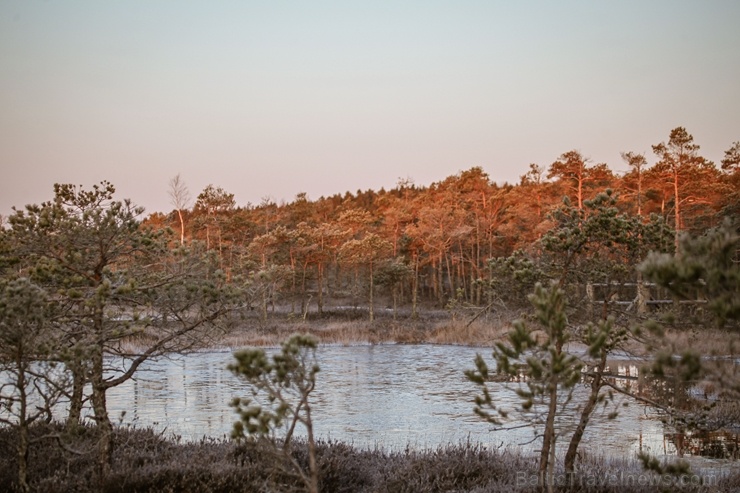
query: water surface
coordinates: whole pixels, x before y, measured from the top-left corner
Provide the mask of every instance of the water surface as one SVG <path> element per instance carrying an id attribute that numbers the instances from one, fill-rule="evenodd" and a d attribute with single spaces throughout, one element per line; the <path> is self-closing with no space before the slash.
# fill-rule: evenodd
<path id="1" fill-rule="evenodd" d="M 315 432 L 319 437 L 344 441 L 366 449 L 380 446 L 388 449 L 419 448 L 469 441 L 482 443 L 490 447 L 512 446 L 533 450 L 539 445 L 531 442 L 535 433 L 513 414 L 507 426 L 515 429 L 497 431 L 473 413 L 473 400 L 478 389 L 464 378 L 463 370 L 472 369 L 476 352 L 489 356 L 490 350 L 460 346 L 426 345 L 364 345 L 360 346 L 321 346 L 318 351 L 320 368 L 316 389 L 312 395 Z M 228 436 L 237 417 L 228 403 L 236 396 L 246 396 L 250 393 L 243 383 L 225 368 L 233 359 L 230 350 L 180 355 L 146 363 L 137 373 L 136 379 L 110 390 L 108 400 L 111 417 L 125 424 L 155 427 L 180 436 L 186 440 Z M 620 408 L 618 417 L 610 421 L 606 416 L 614 407 L 596 412 L 584 438 L 584 446 L 594 453 L 632 456 L 640 450 L 659 455 L 675 453 L 675 449 L 664 433 L 664 427 L 656 413 L 642 405 L 632 404 Z M 517 399 L 512 393 L 494 385 L 494 398 L 504 409 L 517 409 Z M 629 368 L 635 375 L 637 368 L 621 361 L 622 372 Z M 586 396 L 586 387 L 577 389 L 577 396 Z"/>

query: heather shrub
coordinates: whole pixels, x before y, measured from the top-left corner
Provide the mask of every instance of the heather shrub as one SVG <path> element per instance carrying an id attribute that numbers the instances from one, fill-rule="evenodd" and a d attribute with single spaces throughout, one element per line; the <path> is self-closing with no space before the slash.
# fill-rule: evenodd
<path id="1" fill-rule="evenodd" d="M 537 477 L 537 459 L 509 449 L 492 450 L 476 444 L 450 445 L 431 449 L 390 452 L 382 449 L 357 449 L 348 444 L 334 441 L 316 441 L 316 452 L 319 474 L 319 489 L 322 493 L 433 492 L 533 492 L 539 490 L 530 482 Z M 304 490 L 305 485 L 297 475 L 273 466 L 274 457 L 259 440 L 244 440 L 240 443 L 228 440 L 205 439 L 195 442 L 182 442 L 175 437 L 167 437 L 150 429 L 120 428 L 115 430 L 116 446 L 112 454 L 111 471 L 102 488 L 105 493 L 183 492 L 283 492 Z M 32 438 L 52 437 L 32 442 L 29 476 L 32 491 L 48 493 L 76 492 L 84 493 L 101 491 L 97 480 L 95 445 L 100 435 L 94 428 L 84 427 L 74 436 L 64 435 L 62 426 L 41 424 L 30 428 Z M 591 493 L 632 493 L 654 491 L 711 492 L 737 491 L 740 486 L 740 471 L 727 470 L 722 478 L 708 478 L 703 486 L 689 476 L 683 486 L 669 478 L 660 483 L 661 477 L 644 471 L 637 461 L 585 456 L 581 462 L 571 489 L 556 481 L 556 491 Z M 0 457 L 0 491 L 15 492 L 17 485 L 17 472 L 14 454 L 2 453 Z M 0 427 L 0 451 L 7 451 L 16 438 L 16 430 Z M 305 466 L 308 460 L 306 442 L 295 437 L 294 459 Z M 556 472 L 556 478 L 564 478 L 564 469 L 560 466 Z M 654 484 L 642 484 L 636 478 L 649 478 Z"/>

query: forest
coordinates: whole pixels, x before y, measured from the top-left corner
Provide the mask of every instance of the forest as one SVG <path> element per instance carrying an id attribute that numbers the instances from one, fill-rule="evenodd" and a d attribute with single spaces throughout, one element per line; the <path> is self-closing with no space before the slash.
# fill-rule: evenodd
<path id="1" fill-rule="evenodd" d="M 531 471 L 540 490 L 555 491 L 558 470 L 569 479 L 564 491 L 644 491 L 617 485 L 573 485 L 607 466 L 579 454 L 581 441 L 596 406 L 612 405 L 615 392 L 664 412 L 681 434 L 695 428 L 718 430 L 738 425 L 740 381 L 736 366 L 721 364 L 736 356 L 740 315 L 740 141 L 729 146 L 720 164 L 706 160 L 688 130 L 677 126 L 664 141 L 653 146 L 654 165 L 641 153 L 623 152 L 629 171 L 618 176 L 604 163 L 591 163 L 579 150 L 566 151 L 548 166 L 532 164 L 517 184 L 498 184 L 479 166 L 423 187 L 402 179 L 393 190 L 361 191 L 312 200 L 300 193 L 291 203 L 237 206 L 232 193 L 211 184 L 194 198 L 179 175 L 169 182 L 172 211 L 147 214 L 129 200 L 115 198 L 115 185 L 104 181 L 89 188 L 57 183 L 50 201 L 16 208 L 0 231 L 0 442 L 5 454 L 0 463 L 0 489 L 23 491 L 231 491 L 238 485 L 246 491 L 498 491 L 531 491 L 529 484 L 516 483 L 515 471 Z M 372 332 L 393 327 L 393 340 L 429 342 L 430 313 L 443 317 L 448 331 L 460 333 L 455 342 L 491 347 L 496 372 L 481 354 L 464 375 L 480 392 L 470 411 L 496 427 L 508 418 L 488 389 L 501 383 L 521 400 L 521 410 L 541 432 L 542 446 L 535 460 L 470 445 L 401 453 L 353 450 L 349 444 L 323 442 L 312 434 L 310 394 L 320 384 L 315 356 L 323 325 L 337 318 L 360 319 Z M 271 360 L 260 347 L 239 351 L 229 369 L 256 392 L 264 391 L 271 406 L 255 407 L 252 400 L 235 398 L 235 440 L 180 444 L 150 430 L 127 430 L 116 425 L 107 405 L 108 392 L 130 380 L 148 360 L 216 346 L 234 335 L 274 344 L 269 335 L 294 333 Z M 650 363 L 645 371 L 662 382 L 644 392 L 616 383 L 606 361 L 617 351 L 634 353 Z M 687 463 L 665 464 L 641 455 L 642 466 L 662 478 L 690 474 Z M 578 418 L 573 426 L 560 426 L 561 406 L 572 406 Z M 473 323 L 488 330 L 484 343 L 465 334 Z M 724 488 L 738 488 L 740 475 L 734 470 L 722 477 Z M 584 402 L 574 402 L 574 387 L 587 388 Z M 578 357 L 568 352 L 569 343 L 579 343 L 585 353 Z M 562 461 L 555 457 L 557 441 L 568 444 Z M 291 439 L 297 426 L 307 429 L 307 438 Z M 711 491 L 702 484 L 690 484 L 685 491 Z M 701 383 L 705 400 L 691 397 Z M 287 422 L 288 435 L 274 435 Z M 493 331 L 490 313 L 498 313 Z M 63 402 L 64 416 L 54 412 Z"/>
<path id="2" fill-rule="evenodd" d="M 720 164 L 702 158 L 699 146 L 683 127 L 672 129 L 668 140 L 652 147 L 657 161 L 649 167 L 647 155 L 625 151 L 622 156 L 630 171 L 618 177 L 605 163 L 591 163 L 579 150 L 566 151 L 548 166 L 532 164 L 517 184 L 497 185 L 481 167 L 473 167 L 425 187 L 402 180 L 391 190 L 349 192 L 311 201 L 302 193 L 291 202 L 278 205 L 268 199 L 257 205 L 237 206 L 232 195 L 221 187 L 208 185 L 192 203 L 186 186 L 179 176 L 170 184 L 173 212 L 150 214 L 143 223 L 156 229 L 172 228 L 183 243 L 197 240 L 216 253 L 225 275 L 247 277 L 255 294 L 255 305 L 264 307 L 264 301 L 289 303 L 292 311 L 303 314 L 313 302 L 312 310 L 321 314 L 327 302 L 353 300 L 368 307 L 373 319 L 374 295 L 384 296 L 387 306 L 408 305 L 414 317 L 422 300 L 442 309 L 452 301 L 484 306 L 491 302 L 491 284 L 500 284 L 502 269 L 520 272 L 512 263 L 530 262 L 537 272 L 530 272 L 531 280 L 560 279 L 567 272 L 583 283 L 635 280 L 636 271 L 625 266 L 636 266 L 650 250 L 674 252 L 681 234 L 699 235 L 727 219 L 736 222 L 740 207 L 740 142 L 731 144 Z M 605 213 L 609 208 L 630 225 L 625 232 L 631 240 L 607 252 L 596 247 L 598 236 L 623 234 L 616 231 L 596 231 L 579 246 L 555 243 L 569 223 Z M 583 250 L 569 265 L 563 265 L 564 251 Z M 608 191 L 609 203 L 593 199 Z M 498 285 L 497 296 L 513 293 Z"/>

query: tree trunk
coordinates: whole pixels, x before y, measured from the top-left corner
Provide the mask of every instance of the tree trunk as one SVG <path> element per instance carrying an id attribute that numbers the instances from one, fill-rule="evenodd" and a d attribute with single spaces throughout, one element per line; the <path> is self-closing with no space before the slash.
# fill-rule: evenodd
<path id="1" fill-rule="evenodd" d="M 72 393 L 70 397 L 70 405 L 66 423 L 66 431 L 71 432 L 75 430 L 79 426 L 81 419 L 81 412 L 83 404 L 85 377 L 83 365 L 81 361 L 76 360 L 67 365 L 73 376 L 72 389 Z"/>
<path id="2" fill-rule="evenodd" d="M 555 417 L 557 410 L 558 382 L 557 375 L 553 374 L 550 378 L 549 389 L 550 393 L 549 398 L 548 413 L 547 415 L 539 466 L 538 470 L 540 485 L 550 485 L 550 479 L 548 473 L 551 469 L 548 467 L 550 459 L 551 448 L 555 447 Z"/>
<path id="3" fill-rule="evenodd" d="M 571 438 L 568 449 L 566 453 L 564 465 L 569 486 L 570 485 L 575 471 L 575 461 L 577 454 L 578 448 L 589 421 L 590 417 L 598 402 L 598 398 L 599 392 L 602 386 L 602 377 L 606 364 L 606 359 L 607 353 L 603 350 L 594 376 L 591 382 L 591 391 L 588 400 L 581 413 L 579 422 Z"/>
<path id="4" fill-rule="evenodd" d="M 306 305 L 307 304 L 306 295 L 306 288 L 307 266 L 305 262 L 302 267 L 301 286 L 301 313 L 303 314 L 307 313 L 308 309 Z"/>
<path id="5" fill-rule="evenodd" d="M 374 322 L 374 288 L 373 269 L 373 265 L 371 261 L 369 266 L 370 276 L 370 282 L 369 305 L 369 316 L 370 322 Z"/>
<path id="6" fill-rule="evenodd" d="M 674 221 L 675 233 L 674 237 L 675 247 L 675 253 L 677 257 L 679 254 L 680 241 L 681 223 L 680 203 L 679 184 L 679 176 L 677 168 L 674 172 L 673 182 L 674 188 Z"/>
<path id="7" fill-rule="evenodd" d="M 309 493 L 319 493 L 318 480 L 319 473 L 318 464 L 316 458 L 316 453 L 315 440 L 313 430 L 313 425 L 311 415 L 311 410 L 306 398 L 305 409 L 306 417 L 305 424 L 307 432 L 309 463 L 309 486 L 308 484 Z"/>
<path id="8" fill-rule="evenodd" d="M 177 209 L 180 224 L 181 228 L 181 231 L 180 240 L 182 246 L 184 243 L 184 232 L 185 234 L 184 219 L 182 214 L 182 210 L 178 208 L 178 211 Z"/>
<path id="9" fill-rule="evenodd" d="M 100 436 L 98 446 L 99 478 L 102 485 L 110 471 L 110 464 L 112 452 L 112 424 L 107 412 L 106 393 L 107 388 L 105 384 L 104 377 L 103 354 L 102 347 L 96 347 L 91 359 L 92 367 L 92 401 L 95 418 Z"/>
<path id="10" fill-rule="evenodd" d="M 19 425 L 19 435 L 17 448 L 18 456 L 18 488 L 20 492 L 27 493 L 31 491 L 28 482 L 28 446 L 29 442 L 28 433 L 28 424 L 22 415 Z M 23 409 L 22 413 L 25 413 L 25 409 Z"/>
<path id="11" fill-rule="evenodd" d="M 418 254 L 414 258 L 414 273 L 412 291 L 412 319 L 416 320 L 418 317 L 417 305 L 418 297 L 418 291 L 419 269 L 419 265 Z"/>
<path id="12" fill-rule="evenodd" d="M 317 266 L 317 279 L 318 287 L 317 308 L 319 317 L 323 316 L 323 276 L 324 266 L 323 262 L 319 262 Z"/>
<path id="13" fill-rule="evenodd" d="M 399 286 L 395 284 L 391 287 L 392 292 L 393 312 L 393 319 L 395 322 L 397 318 L 397 314 L 398 294 Z"/>
<path id="14" fill-rule="evenodd" d="M 296 265 L 296 261 L 293 255 L 292 249 L 291 248 L 290 255 L 291 279 L 291 314 L 295 314 L 295 308 L 296 302 L 295 300 L 296 296 L 297 284 Z"/>
<path id="15" fill-rule="evenodd" d="M 260 318 L 263 325 L 266 324 L 268 315 L 267 311 L 268 297 L 267 290 L 266 288 L 262 290 L 262 297 L 260 311 Z"/>
<path id="16" fill-rule="evenodd" d="M 16 366 L 18 370 L 16 385 L 19 392 L 19 402 L 20 406 L 19 413 L 17 454 L 18 464 L 18 487 L 21 492 L 26 493 L 30 491 L 27 478 L 28 472 L 28 435 L 27 406 L 26 383 L 25 378 L 26 366 L 20 353 L 16 359 Z"/>
<path id="17" fill-rule="evenodd" d="M 436 270 L 436 290 L 437 298 L 439 306 L 444 306 L 445 303 L 444 298 L 444 274 L 443 255 L 444 254 L 440 253 L 438 261 L 435 266 Z"/>
<path id="18" fill-rule="evenodd" d="M 221 228 L 219 224 L 218 229 L 218 252 L 219 268 L 223 270 L 223 262 L 222 243 L 222 239 Z"/>
<path id="19" fill-rule="evenodd" d="M 450 297 L 455 298 L 456 296 L 455 280 L 455 276 L 452 270 L 450 262 L 450 256 L 447 254 L 445 254 L 445 262 L 447 269 L 448 280 L 448 284 L 450 291 Z M 443 270 L 440 266 L 441 272 Z"/>

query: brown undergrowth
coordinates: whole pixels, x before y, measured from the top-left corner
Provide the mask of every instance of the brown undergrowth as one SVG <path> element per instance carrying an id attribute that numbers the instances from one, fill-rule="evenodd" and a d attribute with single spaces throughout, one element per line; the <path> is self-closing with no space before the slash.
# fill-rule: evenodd
<path id="1" fill-rule="evenodd" d="M 29 474 L 33 490 L 48 493 L 104 491 L 108 493 L 139 492 L 219 492 L 300 491 L 301 481 L 282 468 L 257 442 L 236 443 L 231 441 L 210 439 L 192 443 L 183 443 L 176 439 L 168 439 L 151 430 L 117 429 L 110 473 L 100 490 L 97 479 L 95 457 L 90 454 L 98 437 L 95 428 L 82 428 L 75 437 L 65 436 L 60 427 L 52 424 L 32 427 L 32 436 L 37 439 L 31 447 Z M 480 492 L 536 492 L 536 460 L 515 451 L 490 449 L 471 443 L 453 444 L 432 449 L 389 452 L 381 449 L 357 449 L 342 442 L 319 442 L 317 454 L 320 471 L 320 492 Z M 723 472 L 697 471 L 685 477 L 664 477 L 645 471 L 634 461 L 585 457 L 570 487 L 565 488 L 564 475 L 556 474 L 556 491 L 605 492 L 684 491 L 688 492 L 737 491 L 740 487 L 740 471 L 732 470 Z M 3 453 L 0 457 L 0 491 L 15 491 L 15 454 Z M 0 427 L 0 450 L 11 451 L 16 438 L 13 430 Z M 300 463 L 306 462 L 305 443 L 298 441 L 294 447 L 296 460 Z M 51 435 L 60 436 L 65 447 L 61 448 L 58 440 L 40 438 Z"/>

